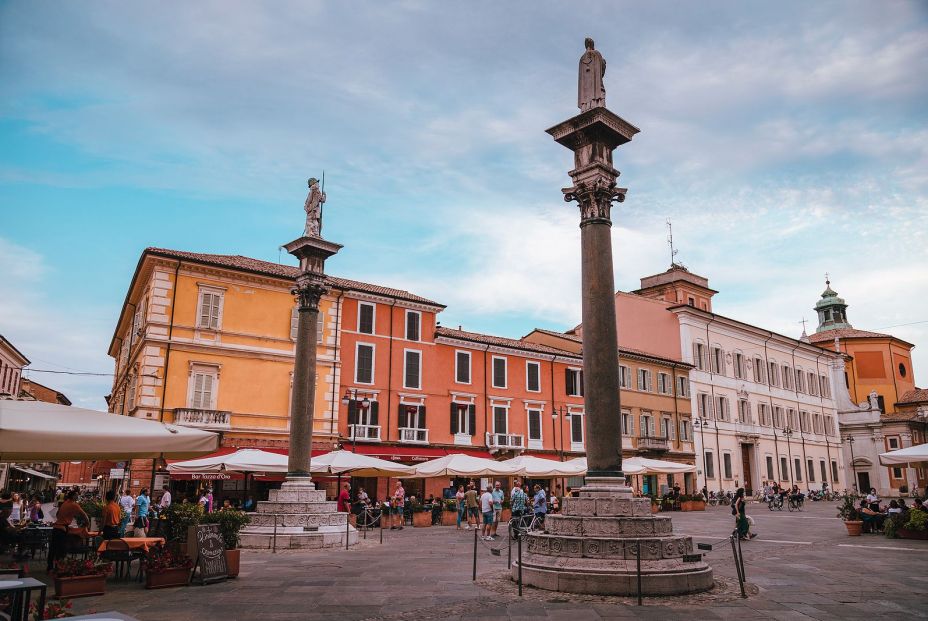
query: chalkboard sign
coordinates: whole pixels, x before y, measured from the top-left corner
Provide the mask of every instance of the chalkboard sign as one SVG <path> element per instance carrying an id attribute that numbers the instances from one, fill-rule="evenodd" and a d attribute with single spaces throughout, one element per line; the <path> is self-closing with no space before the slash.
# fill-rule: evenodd
<path id="1" fill-rule="evenodd" d="M 195 572 L 199 570 L 199 579 L 201 584 L 228 579 L 228 570 L 226 560 L 224 542 L 218 524 L 204 524 L 196 526 L 195 532 L 196 554 Z"/>

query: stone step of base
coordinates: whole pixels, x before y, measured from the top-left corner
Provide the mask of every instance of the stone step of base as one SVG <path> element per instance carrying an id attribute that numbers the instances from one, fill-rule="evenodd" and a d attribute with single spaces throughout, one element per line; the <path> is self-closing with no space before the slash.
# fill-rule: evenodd
<path id="1" fill-rule="evenodd" d="M 347 520 L 347 513 L 330 512 L 330 513 L 298 514 L 279 514 L 255 513 L 251 515 L 250 525 L 257 527 L 273 527 L 275 523 L 280 527 L 297 527 L 344 526 Z"/>
<path id="2" fill-rule="evenodd" d="M 278 489 L 269 491 L 269 501 L 274 502 L 322 502 L 326 501 L 326 495 L 325 490 L 297 489 Z"/>
<path id="3" fill-rule="evenodd" d="M 296 534 L 278 534 L 275 541 L 273 534 L 248 532 L 244 529 L 240 535 L 240 547 L 247 549 L 269 550 L 276 549 L 280 550 L 297 549 L 314 549 L 338 547 L 344 548 L 346 532 L 344 528 L 324 527 L 316 532 L 308 532 Z M 352 528 L 347 533 L 349 540 L 349 546 L 358 543 L 358 532 Z"/>
<path id="4" fill-rule="evenodd" d="M 337 507 L 337 502 L 292 502 L 270 501 L 259 501 L 257 504 L 257 513 L 331 513 L 336 511 Z"/>

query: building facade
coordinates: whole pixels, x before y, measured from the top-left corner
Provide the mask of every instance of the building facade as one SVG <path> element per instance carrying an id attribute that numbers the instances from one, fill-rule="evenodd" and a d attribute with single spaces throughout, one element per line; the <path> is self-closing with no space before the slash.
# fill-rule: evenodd
<path id="1" fill-rule="evenodd" d="M 839 380 L 851 395 L 841 406 L 840 419 L 846 463 L 850 464 L 853 484 L 863 493 L 874 487 L 883 497 L 910 494 L 913 488 L 924 490 L 928 482 L 928 469 L 921 467 L 883 467 L 878 460 L 880 453 L 924 443 L 928 434 L 928 411 L 925 391 L 915 387 L 911 351 L 914 345 L 892 335 L 856 329 L 850 324 L 847 312 L 848 305 L 830 286 L 826 280 L 826 288 L 815 306 L 819 322 L 815 333 L 809 337 L 811 342 L 842 355 L 844 364 Z"/>
<path id="2" fill-rule="evenodd" d="M 19 397 L 23 366 L 24 367 L 31 363 L 13 344 L 0 334 L 0 398 L 15 399 Z"/>

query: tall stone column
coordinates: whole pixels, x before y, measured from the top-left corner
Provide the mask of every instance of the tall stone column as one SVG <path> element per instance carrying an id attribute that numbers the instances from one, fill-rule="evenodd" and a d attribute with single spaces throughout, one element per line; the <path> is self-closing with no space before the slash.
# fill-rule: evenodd
<path id="1" fill-rule="evenodd" d="M 585 424 L 588 473 L 578 498 L 565 498 L 561 513 L 547 516 L 543 530 L 526 534 L 527 551 L 512 569 L 513 579 L 520 574 L 525 584 L 552 590 L 584 593 L 630 595 L 636 593 L 638 559 L 641 567 L 641 592 L 646 595 L 672 595 L 708 590 L 713 584 L 712 570 L 693 550 L 692 538 L 674 533 L 670 516 L 652 516 L 649 498 L 634 498 L 623 474 L 618 349 L 611 239 L 611 203 L 624 200 L 626 189 L 615 187 L 619 172 L 612 166 L 613 149 L 631 140 L 639 130 L 605 108 L 605 90 L 601 82 L 606 64 L 589 38 L 580 65 L 578 104 L 582 113 L 547 130 L 556 141 L 574 152 L 574 167 L 569 173 L 574 185 L 563 190 L 565 201 L 579 203 L 581 219 L 582 295 Z"/>

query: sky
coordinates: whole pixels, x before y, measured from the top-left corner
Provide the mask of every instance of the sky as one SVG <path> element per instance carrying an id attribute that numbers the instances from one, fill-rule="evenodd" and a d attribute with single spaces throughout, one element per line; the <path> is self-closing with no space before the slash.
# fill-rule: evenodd
<path id="1" fill-rule="evenodd" d="M 573 157 L 543 131 L 576 113 L 576 71 L 587 35 L 606 58 L 607 106 L 642 131 L 614 154 L 628 200 L 613 208 L 613 247 L 617 289 L 635 290 L 640 278 L 669 268 L 666 221 L 672 220 L 678 261 L 711 281 L 716 312 L 798 338 L 804 318 L 816 327 L 814 310 L 828 272 L 856 328 L 886 331 L 916 344 L 914 366 L 917 384 L 928 386 L 928 8 L 925 2 L 433 2 L 0 2 L 0 332 L 32 360 L 30 377 L 64 391 L 78 405 L 103 408 L 114 366 L 106 351 L 140 251 L 153 246 L 293 262 L 278 247 L 301 234 L 307 177 L 326 175 L 325 236 L 346 246 L 326 267 L 334 275 L 407 289 L 447 305 L 441 324 L 517 338 L 535 327 L 564 330 L 580 322 L 579 209 L 561 198 Z M 37 370 L 101 373 L 96 376 L 43 373 Z"/>

